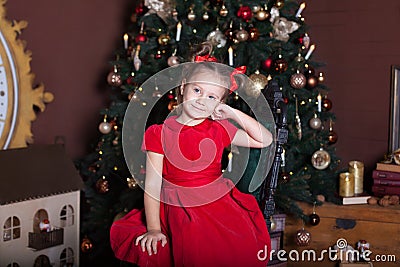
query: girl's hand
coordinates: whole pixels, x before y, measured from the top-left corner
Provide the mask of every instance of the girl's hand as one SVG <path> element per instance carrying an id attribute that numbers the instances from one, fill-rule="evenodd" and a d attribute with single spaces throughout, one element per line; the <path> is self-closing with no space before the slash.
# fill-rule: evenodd
<path id="1" fill-rule="evenodd" d="M 230 119 L 234 117 L 234 113 L 233 108 L 223 103 L 219 103 L 221 104 L 218 104 L 211 115 L 211 118 L 214 120 L 219 120 Z"/>
<path id="2" fill-rule="evenodd" d="M 147 251 L 150 257 L 152 253 L 157 254 L 157 242 L 160 241 L 163 248 L 166 245 L 167 241 L 166 236 L 160 231 L 162 230 L 151 230 L 136 238 L 135 245 L 139 245 L 139 241 L 143 252 Z"/>

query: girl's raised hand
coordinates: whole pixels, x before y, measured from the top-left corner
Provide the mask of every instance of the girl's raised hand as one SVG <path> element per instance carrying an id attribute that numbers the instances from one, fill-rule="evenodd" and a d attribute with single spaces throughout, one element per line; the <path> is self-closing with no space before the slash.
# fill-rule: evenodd
<path id="1" fill-rule="evenodd" d="M 211 115 L 211 118 L 214 120 L 221 120 L 233 118 L 234 114 L 233 108 L 223 103 L 219 103 L 221 104 L 218 104 Z"/>
<path id="2" fill-rule="evenodd" d="M 157 254 L 157 245 L 158 241 L 161 241 L 162 248 L 166 245 L 167 241 L 166 236 L 160 231 L 162 230 L 151 230 L 136 238 L 135 245 L 139 245 L 139 241 L 143 252 L 147 251 L 151 257 L 152 253 Z"/>

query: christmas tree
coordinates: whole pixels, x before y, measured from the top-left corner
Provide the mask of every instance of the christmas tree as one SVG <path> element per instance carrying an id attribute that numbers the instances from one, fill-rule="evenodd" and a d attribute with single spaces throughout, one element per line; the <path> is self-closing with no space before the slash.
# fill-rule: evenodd
<path id="1" fill-rule="evenodd" d="M 132 165 L 125 162 L 121 134 L 125 112 L 130 101 L 134 101 L 146 108 L 146 95 L 157 99 L 156 105 L 150 110 L 150 116 L 146 120 L 147 112 L 136 112 L 137 120 L 145 120 L 147 125 L 162 122 L 175 106 L 174 91 L 162 94 L 155 83 L 151 91 L 142 87 L 145 81 L 158 72 L 172 66 L 190 61 L 190 53 L 196 45 L 209 40 L 214 46 L 213 54 L 220 62 L 233 67 L 247 66 L 246 74 L 257 86 L 247 90 L 246 94 L 255 98 L 263 96 L 262 92 L 271 80 L 277 82 L 283 94 L 287 108 L 288 140 L 285 145 L 277 189 L 275 196 L 277 209 L 282 212 L 308 218 L 297 205 L 295 201 L 305 201 L 311 203 L 324 200 L 335 201 L 338 160 L 334 145 L 338 138 L 332 127 L 335 116 L 331 111 L 332 103 L 326 96 L 329 89 L 325 86 L 323 73 L 315 71 L 323 65 L 311 59 L 316 46 L 312 41 L 302 15 L 306 4 L 291 0 L 253 1 L 214 0 L 206 1 L 192 0 L 160 1 L 156 0 L 138 3 L 131 17 L 131 27 L 121 39 L 121 47 L 116 51 L 107 80 L 113 92 L 110 106 L 101 111 L 102 120 L 99 125 L 101 136 L 92 154 L 76 163 L 85 181 L 85 197 L 89 206 L 82 223 L 82 250 L 93 261 L 103 262 L 101 256 L 110 255 L 108 235 L 111 223 L 132 209 L 142 207 L 143 192 L 138 183 L 145 172 L 143 158 L 138 157 Z M 253 168 L 250 160 L 244 176 L 237 186 L 240 190 L 254 194 L 261 203 L 260 192 L 264 186 L 250 189 L 247 177 L 252 176 Z M 228 104 L 251 114 L 246 104 L 234 93 L 228 100 Z M 143 134 L 143 129 L 132 124 L 133 130 Z M 259 157 L 259 151 L 253 150 L 250 157 Z M 133 145 L 140 146 L 140 140 L 129 140 Z"/>

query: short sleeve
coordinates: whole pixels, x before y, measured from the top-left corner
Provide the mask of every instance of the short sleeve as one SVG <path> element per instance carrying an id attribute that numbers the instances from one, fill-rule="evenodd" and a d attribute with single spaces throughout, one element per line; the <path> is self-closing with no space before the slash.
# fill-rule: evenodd
<path id="1" fill-rule="evenodd" d="M 222 126 L 222 140 L 224 147 L 228 146 L 232 141 L 235 136 L 235 135 L 238 130 L 238 128 L 230 122 L 227 120 L 222 120 L 217 122 Z"/>
<path id="2" fill-rule="evenodd" d="M 151 125 L 145 132 L 141 149 L 143 150 L 141 151 L 150 151 L 155 152 L 160 154 L 164 154 L 162 147 L 161 140 L 161 135 L 162 125 Z"/>

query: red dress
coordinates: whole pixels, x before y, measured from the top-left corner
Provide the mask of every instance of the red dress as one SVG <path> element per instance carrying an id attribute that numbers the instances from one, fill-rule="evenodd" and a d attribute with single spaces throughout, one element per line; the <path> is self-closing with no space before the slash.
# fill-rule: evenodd
<path id="1" fill-rule="evenodd" d="M 142 267 L 147 266 L 227 266 L 231 267 L 240 266 L 266 266 L 270 249 L 270 240 L 265 221 L 256 201 L 252 195 L 242 193 L 236 189 L 232 181 L 221 176 L 221 159 L 224 148 L 230 144 L 236 132 L 237 128 L 226 120 L 222 121 L 214 121 L 207 119 L 195 126 L 189 126 L 183 125 L 176 121 L 176 117 L 170 117 L 161 125 L 153 125 L 146 130 L 142 149 L 164 154 L 163 173 L 163 183 L 161 192 L 160 215 L 162 232 L 167 236 L 167 244 L 164 248 L 158 243 L 158 254 L 150 256 L 146 252 L 142 252 L 140 246 L 135 246 L 135 239 L 146 231 L 144 210 L 133 210 L 121 219 L 113 223 L 110 235 L 111 245 L 116 257 L 122 260 L 135 263 Z"/>

